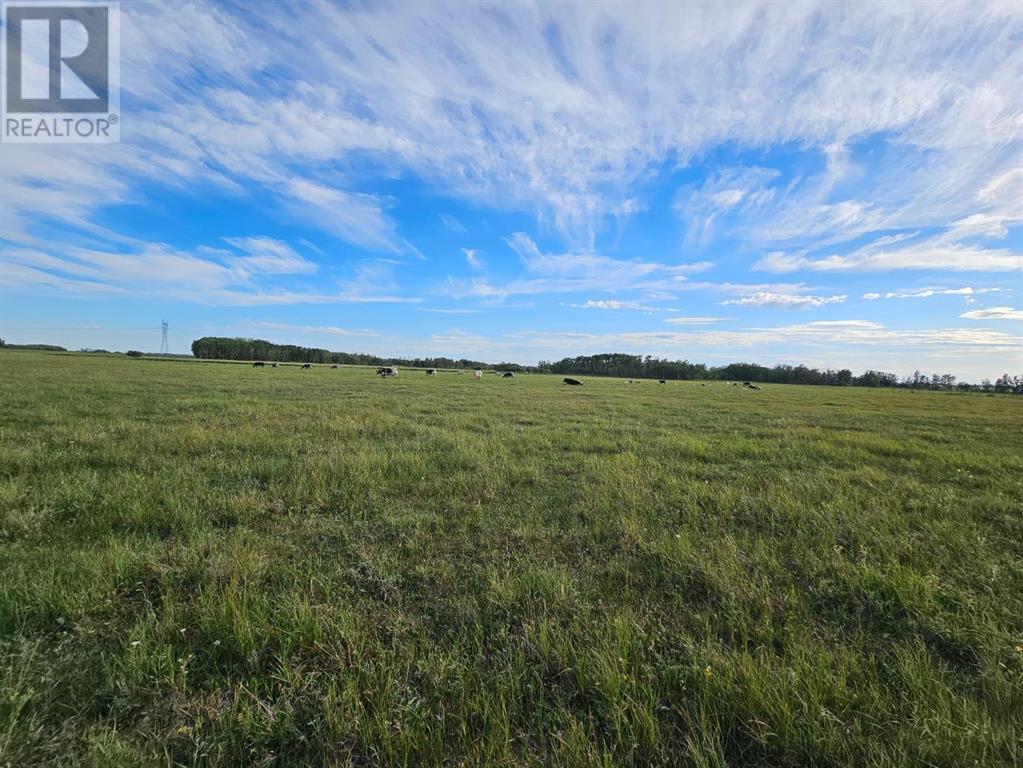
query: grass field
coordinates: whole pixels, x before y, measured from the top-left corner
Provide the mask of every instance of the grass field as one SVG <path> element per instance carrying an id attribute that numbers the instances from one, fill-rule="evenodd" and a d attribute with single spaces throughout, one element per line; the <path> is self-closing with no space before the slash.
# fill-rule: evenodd
<path id="1" fill-rule="evenodd" d="M 4 352 L 0 365 L 0 766 L 268 765 L 1007 766 L 1023 763 L 1023 403 L 1008 397 L 776 386 L 753 393 L 726 385 L 587 379 L 585 387 L 565 387 L 553 376 L 473 377 L 403 372 L 398 380 L 379 380 L 370 369 L 256 370 L 244 365 Z"/>

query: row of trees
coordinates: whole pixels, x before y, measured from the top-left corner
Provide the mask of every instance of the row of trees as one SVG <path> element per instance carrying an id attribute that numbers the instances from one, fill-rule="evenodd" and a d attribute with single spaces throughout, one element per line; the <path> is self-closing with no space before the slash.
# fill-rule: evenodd
<path id="1" fill-rule="evenodd" d="M 955 389 L 1023 393 L 1023 376 L 1002 375 L 992 384 L 988 379 L 978 386 L 958 381 L 955 375 L 936 373 L 929 376 L 918 371 L 901 379 L 893 373 L 871 369 L 858 376 L 848 369 L 818 369 L 805 366 L 779 365 L 769 367 L 753 363 L 734 363 L 716 367 L 684 360 L 678 361 L 617 353 L 565 358 L 556 362 L 541 361 L 538 367 L 540 371 L 561 374 L 683 380 L 726 380 L 764 383 L 875 387 L 900 387 L 943 390 Z"/>
<path id="2" fill-rule="evenodd" d="M 959 382 L 953 374 L 936 374 L 929 376 L 918 371 L 902 379 L 890 372 L 869 370 L 858 376 L 848 369 L 818 369 L 805 366 L 779 365 L 769 367 L 753 363 L 736 363 L 720 366 L 619 353 L 571 357 L 554 362 L 542 361 L 535 367 L 503 362 L 495 365 L 480 361 L 442 357 L 392 358 L 273 343 L 266 340 L 218 337 L 205 337 L 192 342 L 192 354 L 198 358 L 207 359 L 364 365 L 395 365 L 399 366 L 473 369 L 478 368 L 571 375 L 684 380 L 726 380 L 764 383 L 875 387 L 900 387 L 943 390 L 960 389 L 980 389 L 986 391 L 1023 393 L 1023 376 L 1002 375 L 995 383 L 986 380 L 980 386 Z"/>
<path id="3" fill-rule="evenodd" d="M 715 367 L 686 360 L 678 361 L 618 353 L 567 358 L 554 362 L 541 361 L 539 366 L 541 370 L 559 374 L 566 374 L 683 380 L 734 380 L 769 383 L 832 385 L 893 386 L 899 382 L 893 374 L 877 371 L 869 371 L 857 378 L 849 369 L 833 370 L 821 370 L 802 366 L 780 365 L 768 367 L 753 363 L 736 363 Z"/>
<path id="4" fill-rule="evenodd" d="M 378 366 L 389 365 L 429 368 L 488 368 L 497 367 L 483 362 L 466 359 L 454 359 L 445 357 L 403 358 L 386 358 L 373 355 L 330 351 L 325 349 L 278 344 L 266 340 L 222 337 L 203 337 L 192 342 L 192 353 L 196 358 L 216 360 L 230 360 L 282 362 L 317 363 Z M 516 364 L 502 364 L 514 371 L 522 368 Z"/>
<path id="5" fill-rule="evenodd" d="M 0 338 L 0 348 L 44 351 L 59 352 L 67 352 L 66 348 L 57 345 L 39 344 L 17 344 L 7 343 L 4 339 Z"/>

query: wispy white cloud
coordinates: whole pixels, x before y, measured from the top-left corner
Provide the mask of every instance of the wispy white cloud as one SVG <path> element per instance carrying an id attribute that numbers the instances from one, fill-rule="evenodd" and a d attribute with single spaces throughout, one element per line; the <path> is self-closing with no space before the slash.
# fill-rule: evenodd
<path id="1" fill-rule="evenodd" d="M 843 303 L 847 299 L 847 295 L 820 296 L 797 294 L 783 294 L 760 291 L 740 298 L 722 301 L 721 305 L 786 307 L 787 308 L 806 308 L 819 307 L 831 304 Z"/>
<path id="2" fill-rule="evenodd" d="M 756 209 L 771 201 L 776 190 L 768 185 L 781 174 L 776 170 L 758 167 L 735 167 L 721 170 L 697 189 L 683 189 L 677 197 L 675 206 L 685 222 L 687 243 L 704 245 L 714 236 L 716 222 L 732 213 L 742 213 L 747 216 L 751 209 Z"/>
<path id="3" fill-rule="evenodd" d="M 289 323 L 266 321 L 250 322 L 246 324 L 252 327 L 265 329 L 289 331 L 305 334 L 327 335 L 345 337 L 378 336 L 377 332 L 369 330 L 348 329 L 336 326 L 310 325 L 293 324 Z"/>
<path id="4" fill-rule="evenodd" d="M 450 231 L 456 234 L 468 234 L 468 230 L 460 220 L 454 216 L 449 214 L 440 214 L 439 218 L 445 227 Z"/>
<path id="5" fill-rule="evenodd" d="M 1023 310 L 1016 309 L 1011 307 L 993 307 L 984 309 L 971 310 L 959 315 L 963 318 L 977 320 L 1023 320 Z"/>
<path id="6" fill-rule="evenodd" d="M 264 274 L 308 274 L 317 271 L 317 265 L 300 255 L 289 245 L 281 241 L 266 237 L 248 237 L 246 238 L 225 238 L 225 241 L 245 254 L 241 257 L 233 257 L 229 260 L 237 267 L 243 270 Z"/>
<path id="7" fill-rule="evenodd" d="M 963 296 L 969 300 L 974 296 L 1004 291 L 1002 288 L 975 288 L 966 286 L 959 288 L 927 288 L 898 291 L 891 291 L 883 293 L 875 292 L 870 292 L 863 294 L 862 298 L 869 300 L 888 299 L 929 298 L 935 296 Z"/>
<path id="8" fill-rule="evenodd" d="M 472 308 L 447 308 L 425 307 L 416 307 L 420 311 L 438 314 L 455 315 L 460 315 L 477 314 L 483 310 Z"/>
<path id="9" fill-rule="evenodd" d="M 492 283 L 488 277 L 474 278 L 468 281 L 452 280 L 450 285 L 454 294 L 501 300 L 516 295 L 559 293 L 614 292 L 636 290 L 669 290 L 687 280 L 687 275 L 709 269 L 714 265 L 710 262 L 701 262 L 670 265 L 651 261 L 616 259 L 589 251 L 561 253 L 544 253 L 528 235 L 519 231 L 506 240 L 529 277 L 501 283 Z"/>
<path id="10" fill-rule="evenodd" d="M 845 255 L 835 254 L 823 257 L 808 257 L 803 255 L 774 252 L 764 257 L 754 266 L 758 269 L 780 273 L 786 273 L 802 270 L 829 272 L 836 271 L 870 271 L 910 269 L 961 272 L 1009 272 L 1023 270 L 1023 255 L 1007 249 L 989 248 L 956 244 L 943 245 L 926 242 L 895 249 L 861 249 Z"/>
<path id="11" fill-rule="evenodd" d="M 608 300 L 589 300 L 582 304 L 573 304 L 572 308 L 610 310 L 632 310 L 649 312 L 654 311 L 662 311 L 661 308 L 657 308 L 643 303 L 632 301 Z"/>
<path id="12" fill-rule="evenodd" d="M 819 257 L 810 257 L 803 253 L 772 252 L 761 259 L 753 268 L 775 272 L 793 272 L 797 270 L 808 270 L 820 272 L 922 269 L 955 272 L 1011 272 L 1023 269 L 1023 255 L 1019 251 L 990 244 L 990 240 L 1004 238 L 1009 234 L 1008 224 L 1023 221 L 1023 204 L 1010 201 L 1007 208 L 993 213 L 974 214 L 951 222 L 935 234 L 921 238 L 918 232 L 904 232 L 878 237 L 848 253 Z M 980 244 L 977 239 L 989 240 Z"/>
<path id="13" fill-rule="evenodd" d="M 373 249 L 400 250 L 393 220 L 384 213 L 384 202 L 375 195 L 350 193 L 301 178 L 290 179 L 286 186 L 288 193 L 295 201 L 290 208 L 298 214 L 311 220 L 347 241 Z"/>
<path id="14" fill-rule="evenodd" d="M 58 290 L 71 295 L 121 297 L 155 296 L 204 305 L 243 306 L 339 303 L 418 303 L 421 298 L 398 295 L 387 277 L 387 265 L 365 264 L 357 270 L 353 279 L 337 284 L 334 290 L 324 290 L 322 285 L 306 290 L 284 289 L 274 285 L 272 278 L 285 274 L 309 274 L 316 268 L 282 241 L 258 238 L 232 238 L 228 241 L 245 255 L 219 248 L 201 247 L 191 251 L 175 249 L 163 244 L 146 244 L 138 250 L 106 251 L 76 247 L 66 248 L 59 252 L 27 248 L 9 249 L 4 252 L 4 268 L 0 270 L 0 285 L 12 290 Z"/>
<path id="15" fill-rule="evenodd" d="M 484 269 L 485 265 L 482 259 L 479 255 L 478 249 L 462 248 L 462 251 L 470 268 L 478 271 Z"/>
<path id="16" fill-rule="evenodd" d="M 699 326 L 715 324 L 726 319 L 721 317 L 699 316 L 691 317 L 677 317 L 667 318 L 664 322 L 674 325 Z"/>

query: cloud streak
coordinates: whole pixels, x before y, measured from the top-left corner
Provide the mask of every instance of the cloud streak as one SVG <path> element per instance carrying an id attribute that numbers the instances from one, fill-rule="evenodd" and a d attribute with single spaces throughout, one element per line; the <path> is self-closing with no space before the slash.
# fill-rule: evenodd
<path id="1" fill-rule="evenodd" d="M 1023 310 L 1016 309 L 1011 307 L 992 307 L 992 308 L 972 310 L 964 313 L 959 316 L 962 318 L 976 320 L 1023 320 Z"/>
<path id="2" fill-rule="evenodd" d="M 847 295 L 820 296 L 796 294 L 784 294 L 761 291 L 740 298 L 722 301 L 721 305 L 794 308 L 810 308 L 821 307 L 826 305 L 843 303 L 847 299 Z"/>

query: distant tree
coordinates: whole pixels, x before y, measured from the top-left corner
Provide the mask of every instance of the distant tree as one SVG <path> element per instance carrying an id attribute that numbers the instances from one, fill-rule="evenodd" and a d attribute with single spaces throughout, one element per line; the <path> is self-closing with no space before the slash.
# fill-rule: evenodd
<path id="1" fill-rule="evenodd" d="M 995 381 L 994 387 L 996 392 L 1001 393 L 1011 393 L 1015 391 L 1016 387 L 1016 378 L 1007 373 L 1004 374 Z"/>
<path id="2" fill-rule="evenodd" d="M 871 387 L 892 387 L 897 386 L 898 382 L 897 376 L 891 373 L 873 370 L 869 370 L 860 376 L 853 379 L 852 384 L 856 386 Z"/>

